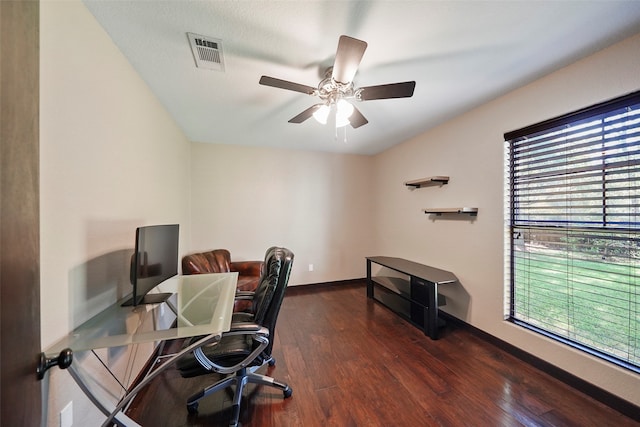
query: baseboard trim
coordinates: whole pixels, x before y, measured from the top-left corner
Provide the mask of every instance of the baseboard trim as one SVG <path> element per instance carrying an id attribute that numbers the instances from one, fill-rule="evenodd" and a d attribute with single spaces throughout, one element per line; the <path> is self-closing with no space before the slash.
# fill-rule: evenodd
<path id="1" fill-rule="evenodd" d="M 447 321 L 469 331 L 481 339 L 495 346 L 534 367 L 548 374 L 573 388 L 578 390 L 598 401 L 634 420 L 640 422 L 640 407 L 593 384 L 515 346 L 480 329 L 464 321 L 445 312 L 440 311 L 441 317 Z"/>

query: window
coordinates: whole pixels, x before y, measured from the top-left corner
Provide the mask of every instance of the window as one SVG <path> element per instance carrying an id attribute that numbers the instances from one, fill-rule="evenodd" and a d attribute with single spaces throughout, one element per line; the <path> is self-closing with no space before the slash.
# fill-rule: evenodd
<path id="1" fill-rule="evenodd" d="M 632 94 L 506 134 L 507 148 L 507 230 L 508 319 L 513 322 L 640 373 L 640 91 Z"/>

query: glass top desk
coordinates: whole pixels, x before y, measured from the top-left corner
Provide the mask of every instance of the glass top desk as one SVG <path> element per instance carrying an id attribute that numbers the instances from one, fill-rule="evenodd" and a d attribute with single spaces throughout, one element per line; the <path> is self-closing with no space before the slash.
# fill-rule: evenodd
<path id="1" fill-rule="evenodd" d="M 230 330 L 238 272 L 181 276 L 175 276 L 158 285 L 152 292 L 168 293 L 175 294 L 175 299 L 171 298 L 165 302 L 174 313 L 176 317 L 175 327 L 166 329 L 146 330 L 140 327 L 148 316 L 153 314 L 152 306 L 145 305 L 122 307 L 119 301 L 79 326 L 66 336 L 45 350 L 46 355 L 54 356 L 63 351 L 84 351 L 180 338 L 202 337 L 195 342 L 169 358 L 125 395 L 114 409 L 107 409 L 108 405 L 100 401 L 88 387 L 87 381 L 71 363 L 69 372 L 87 396 L 108 418 L 103 425 L 109 425 L 111 421 L 123 425 L 139 425 L 124 415 L 122 410 L 138 391 L 160 372 L 184 354 L 202 345 L 219 340 L 223 333 Z"/>

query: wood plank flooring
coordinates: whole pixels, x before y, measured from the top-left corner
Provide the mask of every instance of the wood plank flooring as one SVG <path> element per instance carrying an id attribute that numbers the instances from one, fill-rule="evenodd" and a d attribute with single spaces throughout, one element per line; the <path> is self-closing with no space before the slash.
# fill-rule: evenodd
<path id="1" fill-rule="evenodd" d="M 636 426 L 640 424 L 525 363 L 479 338 L 464 328 L 448 326 L 442 331 L 440 340 L 434 341 L 381 305 L 367 299 L 364 282 L 345 285 L 296 287 L 289 290 L 280 312 L 274 347 L 275 367 L 262 368 L 265 373 L 289 384 L 293 389 L 293 396 L 287 400 L 275 389 L 250 385 L 243 400 L 240 420 L 243 427 L 298 426 L 311 427 L 382 426 Z M 183 380 L 175 369 L 170 368 L 150 384 L 135 400 L 127 414 L 144 426 L 225 426 L 229 423 L 231 393 L 218 393 L 201 400 L 198 415 L 188 415 L 185 404 L 187 397 L 217 379 L 217 375 Z"/>

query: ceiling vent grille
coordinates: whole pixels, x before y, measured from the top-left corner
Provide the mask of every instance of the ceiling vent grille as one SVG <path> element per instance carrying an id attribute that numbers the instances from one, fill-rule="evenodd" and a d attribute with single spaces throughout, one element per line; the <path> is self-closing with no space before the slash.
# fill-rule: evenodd
<path id="1" fill-rule="evenodd" d="M 224 65 L 222 45 L 222 40 L 213 38 L 192 33 L 187 33 L 194 59 L 198 68 L 202 68 L 220 71 L 224 71 Z"/>

